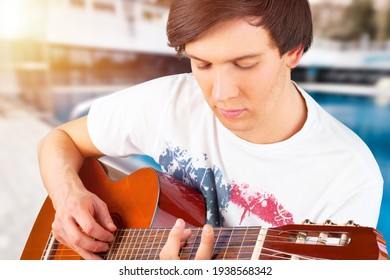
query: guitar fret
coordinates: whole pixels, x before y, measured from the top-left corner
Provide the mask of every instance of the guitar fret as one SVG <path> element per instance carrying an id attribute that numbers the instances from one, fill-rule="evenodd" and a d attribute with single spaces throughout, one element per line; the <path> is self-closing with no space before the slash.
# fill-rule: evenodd
<path id="1" fill-rule="evenodd" d="M 131 244 L 130 231 L 124 230 L 123 229 L 123 233 L 126 237 L 125 238 L 124 246 L 125 250 L 125 254 L 124 254 L 122 259 L 129 259 L 130 255 L 129 250 L 130 246 L 128 245 Z"/>
<path id="2" fill-rule="evenodd" d="M 151 242 L 149 250 L 149 254 L 147 255 L 146 260 L 150 260 L 151 255 L 152 251 L 155 246 L 155 244 L 157 233 L 156 231 L 152 231 L 154 232 L 153 239 L 153 241 Z"/>
<path id="3" fill-rule="evenodd" d="M 265 238 L 267 235 L 267 228 L 261 228 L 259 232 L 258 239 L 257 237 L 256 243 L 254 247 L 253 253 L 251 257 L 252 260 L 257 260 L 260 258 L 262 249 L 264 244 Z"/>
<path id="4" fill-rule="evenodd" d="M 132 241 L 133 235 L 132 235 L 134 231 L 132 230 L 125 230 L 125 229 L 122 231 L 125 236 L 126 236 L 125 252 L 125 259 L 131 259 L 131 255 L 130 248 L 132 248 Z"/>
<path id="5" fill-rule="evenodd" d="M 143 247 L 143 251 L 139 259 L 142 260 L 146 260 L 148 255 L 150 252 L 150 236 L 153 232 L 153 230 L 149 230 L 145 229 L 143 235 L 142 243 Z"/>
<path id="6" fill-rule="evenodd" d="M 134 246 L 136 243 L 136 235 L 137 229 L 132 229 L 131 232 L 131 246 L 128 251 L 129 253 L 129 258 L 130 260 L 134 260 L 137 258 L 134 255 Z"/>
<path id="7" fill-rule="evenodd" d="M 225 252 L 224 260 L 225 259 L 237 259 L 238 252 L 239 252 L 242 247 L 242 246 L 243 235 L 238 233 L 240 233 L 244 230 L 240 228 L 233 228 L 230 233 L 230 235 L 229 240 L 227 245 L 227 249 Z"/>
<path id="8" fill-rule="evenodd" d="M 180 254 L 180 259 L 184 259 L 189 260 L 195 258 L 197 249 L 198 249 L 200 243 L 201 237 L 201 229 L 192 229 L 192 233 L 193 232 L 191 236 L 186 242 L 185 246 L 181 249 Z"/>
<path id="9" fill-rule="evenodd" d="M 227 242 L 226 241 L 227 237 L 229 239 L 230 236 L 226 236 L 226 232 L 227 233 L 230 231 L 227 229 L 219 229 L 219 234 L 218 243 L 215 244 L 215 253 L 214 255 L 216 259 L 223 259 L 226 254 L 227 247 L 226 246 Z"/>
<path id="10" fill-rule="evenodd" d="M 139 248 L 141 244 L 140 240 L 139 242 L 140 235 L 140 231 L 142 230 L 138 229 L 137 230 L 136 245 L 134 246 L 135 254 L 134 252 L 135 256 L 135 259 L 138 259 L 138 256 Z M 142 239 L 141 240 L 142 242 Z"/>
<path id="11" fill-rule="evenodd" d="M 134 254 L 134 247 L 136 243 L 136 239 L 135 241 L 137 229 L 133 228 L 135 229 L 129 229 L 129 233 L 131 236 L 129 248 L 127 251 L 128 251 L 128 258 L 129 260 L 133 260 L 135 259 Z"/>
<path id="12" fill-rule="evenodd" d="M 242 248 L 243 240 L 245 237 L 245 233 L 244 234 L 241 232 L 245 232 L 245 229 L 246 228 L 233 228 L 229 242 L 228 249 L 229 254 L 227 259 L 237 259 L 240 254 L 241 248 Z"/>
<path id="13" fill-rule="evenodd" d="M 140 248 L 142 244 L 142 240 L 143 236 L 142 233 L 142 229 L 137 229 L 138 233 L 136 241 L 137 246 L 135 254 L 135 259 L 138 260 L 139 260 L 139 256 Z"/>
<path id="14" fill-rule="evenodd" d="M 120 259 L 123 260 L 128 259 L 128 251 L 129 245 L 128 247 L 129 237 L 129 232 L 124 230 L 122 231 L 123 239 L 123 243 L 121 247 L 121 254 Z"/>
<path id="15" fill-rule="evenodd" d="M 138 234 L 136 240 L 137 245 L 133 246 L 133 251 L 136 250 L 135 257 L 134 259 L 145 260 L 156 260 L 159 256 L 159 252 L 162 247 L 161 243 L 165 242 L 166 229 L 150 229 L 152 230 L 145 229 L 139 229 Z M 160 241 L 156 241 L 158 236 L 160 236 Z M 150 239 L 153 239 L 152 244 L 150 244 Z M 141 230 L 143 231 L 141 236 L 140 234 Z"/>
<path id="16" fill-rule="evenodd" d="M 158 249 L 158 243 L 156 244 L 159 231 L 160 230 L 157 229 L 153 230 L 153 239 L 152 243 L 150 247 L 149 253 L 147 259 L 148 260 L 154 260 L 156 259 L 156 255 L 157 251 L 156 246 Z"/>
<path id="17" fill-rule="evenodd" d="M 121 231 L 118 231 L 118 233 L 115 244 L 114 245 L 113 255 L 113 259 L 118 259 L 120 247 L 122 243 L 122 236 Z"/>
<path id="18" fill-rule="evenodd" d="M 216 249 L 217 245 L 219 242 L 220 237 L 221 233 L 221 230 L 216 231 L 219 233 L 218 234 L 216 238 L 215 239 L 214 245 L 215 243 L 212 254 L 213 257 L 216 253 Z M 215 233 L 216 230 L 214 230 Z"/>
<path id="19" fill-rule="evenodd" d="M 119 230 L 117 230 L 114 234 L 114 239 L 112 243 L 111 242 L 111 247 L 106 256 L 106 259 L 110 260 L 115 258 L 113 256 L 116 248 L 115 247 L 117 242 L 116 241 L 118 240 L 118 236 Z"/>
<path id="20" fill-rule="evenodd" d="M 236 259 L 240 258 L 245 259 L 249 259 L 253 251 L 253 247 L 256 242 L 256 239 L 258 235 L 259 229 L 237 228 L 227 228 L 223 229 L 215 229 L 215 232 L 217 232 L 217 236 L 213 253 L 214 259 Z"/>
<path id="21" fill-rule="evenodd" d="M 158 254 L 160 250 L 160 248 L 161 250 L 163 246 L 162 243 L 166 244 L 165 243 L 167 238 L 168 232 L 167 234 L 167 230 L 165 227 L 162 232 L 160 240 L 158 246 L 156 250 L 155 257 L 155 259 L 159 258 L 159 254 Z"/>
<path id="22" fill-rule="evenodd" d="M 123 245 L 123 235 L 121 230 L 120 233 L 118 237 L 118 241 L 116 253 L 115 259 L 117 260 L 120 259 L 121 255 L 122 255 L 121 251 L 124 249 L 122 249 Z"/>
<path id="23" fill-rule="evenodd" d="M 123 245 L 123 232 L 121 231 L 119 231 L 118 237 L 118 241 L 116 245 L 116 251 L 115 258 L 116 260 L 120 259 L 121 255 L 122 255 L 121 252 Z"/>
<path id="24" fill-rule="evenodd" d="M 121 244 L 122 243 L 119 250 L 119 259 L 122 260 L 126 257 L 126 248 L 127 236 L 125 231 L 122 231 L 122 240 Z"/>
<path id="25" fill-rule="evenodd" d="M 229 238 L 227 242 L 227 247 L 224 253 L 223 258 L 223 259 L 227 259 L 227 254 L 229 247 L 233 231 L 234 231 L 234 228 L 232 232 L 231 230 L 229 233 Z"/>
<path id="26" fill-rule="evenodd" d="M 202 231 L 199 227 L 196 231 L 195 237 L 191 250 L 191 252 L 188 259 L 195 259 L 197 248 L 198 250 L 198 245 L 200 244 L 201 237 L 201 233 Z M 199 243 L 198 241 L 199 239 Z M 197 246 L 195 246 L 196 244 Z"/>
<path id="27" fill-rule="evenodd" d="M 180 259 L 187 260 L 194 259 L 196 255 L 196 251 L 200 243 L 201 235 L 201 229 L 197 228 L 198 229 L 192 229 L 192 233 L 193 232 L 191 236 L 186 242 L 185 246 L 180 250 L 180 254 L 179 255 Z"/>
<path id="28" fill-rule="evenodd" d="M 251 259 L 251 258 L 260 230 L 259 226 L 255 228 L 246 228 L 245 237 L 243 238 L 242 247 L 240 251 L 240 255 L 239 258 L 242 259 Z"/>
<path id="29" fill-rule="evenodd" d="M 117 259 L 118 257 L 118 253 L 121 243 L 122 240 L 121 231 L 118 231 L 117 234 L 115 241 L 115 243 L 113 245 L 112 255 L 112 259 Z"/>
<path id="30" fill-rule="evenodd" d="M 242 249 L 244 242 L 247 237 L 247 232 L 248 228 L 245 228 L 245 232 L 243 236 L 243 238 L 241 238 L 241 242 L 239 252 L 237 253 L 236 260 L 240 259 L 241 257 L 242 259 L 241 255 Z"/>

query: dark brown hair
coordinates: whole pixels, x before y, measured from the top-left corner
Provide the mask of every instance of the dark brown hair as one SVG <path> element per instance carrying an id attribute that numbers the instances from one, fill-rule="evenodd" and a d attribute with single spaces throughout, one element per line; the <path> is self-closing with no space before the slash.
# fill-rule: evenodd
<path id="1" fill-rule="evenodd" d="M 281 55 L 301 44 L 305 53 L 308 50 L 312 42 L 313 32 L 311 12 L 309 4 L 307 0 L 171 0 L 171 4 L 167 26 L 168 46 L 174 47 L 180 56 L 184 51 L 185 45 L 195 39 L 202 33 L 217 23 L 223 21 L 235 18 L 255 17 L 259 19 L 255 25 L 264 27 L 268 31 L 275 46 L 278 48 Z"/>

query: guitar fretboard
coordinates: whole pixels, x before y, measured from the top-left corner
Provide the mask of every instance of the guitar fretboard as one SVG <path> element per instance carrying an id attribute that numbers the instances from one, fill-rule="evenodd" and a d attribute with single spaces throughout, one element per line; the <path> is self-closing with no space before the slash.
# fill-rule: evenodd
<path id="1" fill-rule="evenodd" d="M 103 257 L 110 260 L 126 259 L 127 260 L 152 260 L 159 259 L 159 254 L 161 250 L 166 242 L 170 229 L 121 229 L 116 232 L 115 238 L 111 245 L 110 249 Z M 213 259 L 225 259 L 229 260 L 238 259 L 244 260 L 251 259 L 256 242 L 258 241 L 260 229 L 259 227 L 240 227 L 236 228 L 226 228 L 214 229 L 215 241 L 214 250 L 212 256 Z M 187 260 L 194 259 L 198 247 L 199 247 L 201 235 L 201 229 L 192 229 L 192 235 L 181 250 L 179 255 L 180 259 Z"/>
<path id="2" fill-rule="evenodd" d="M 325 225 L 288 225 L 278 228 L 243 227 L 227 228 L 214 228 L 215 239 L 212 259 L 223 260 L 246 260 L 250 259 L 271 260 L 304 259 L 344 259 L 348 260 L 357 259 L 388 259 L 386 243 L 379 232 L 372 228 L 364 227 Z M 170 229 L 131 229 L 120 229 L 116 231 L 114 241 L 110 244 L 110 248 L 107 252 L 99 254 L 103 259 L 112 260 L 157 260 L 162 249 L 167 240 Z M 80 259 L 79 254 L 59 243 L 51 233 L 41 259 Z M 180 251 L 179 255 L 180 259 L 187 260 L 194 259 L 200 244 L 201 236 L 201 228 L 192 230 L 192 234 Z M 364 253 L 363 255 L 355 253 L 358 251 Z"/>

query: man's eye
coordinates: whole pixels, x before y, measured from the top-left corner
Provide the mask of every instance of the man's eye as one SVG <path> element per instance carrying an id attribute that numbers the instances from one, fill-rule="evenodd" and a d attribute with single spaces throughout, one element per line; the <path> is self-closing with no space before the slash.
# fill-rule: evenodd
<path id="1" fill-rule="evenodd" d="M 240 64 L 236 62 L 234 62 L 234 65 L 238 68 L 242 70 L 249 70 L 253 68 L 257 65 L 257 63 L 249 64 Z"/>
<path id="2" fill-rule="evenodd" d="M 200 70 L 206 70 L 211 68 L 211 64 L 209 63 L 207 64 L 205 64 L 197 65 L 197 69 Z"/>

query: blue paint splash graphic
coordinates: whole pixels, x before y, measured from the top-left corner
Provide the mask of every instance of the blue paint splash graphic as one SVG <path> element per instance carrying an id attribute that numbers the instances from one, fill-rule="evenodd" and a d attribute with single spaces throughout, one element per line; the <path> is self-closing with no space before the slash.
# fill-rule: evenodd
<path id="1" fill-rule="evenodd" d="M 223 215 L 229 203 L 231 194 L 231 188 L 230 184 L 226 183 L 223 177 L 221 170 L 214 165 L 210 167 L 209 164 L 207 155 L 203 154 L 197 158 L 191 157 L 187 151 L 183 150 L 178 147 L 174 148 L 168 147 L 161 155 L 159 158 L 159 163 L 163 171 L 175 179 L 180 181 L 189 186 L 195 188 L 204 195 L 207 209 L 207 223 L 208 223 L 215 227 L 219 227 L 223 225 L 224 220 Z"/>

